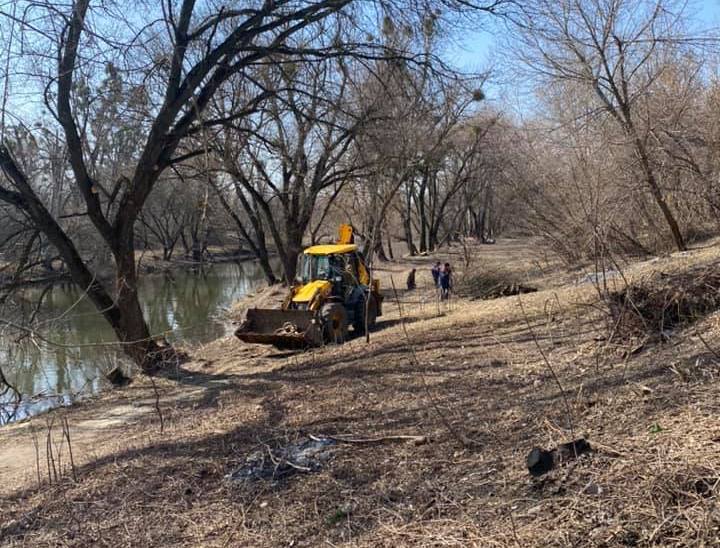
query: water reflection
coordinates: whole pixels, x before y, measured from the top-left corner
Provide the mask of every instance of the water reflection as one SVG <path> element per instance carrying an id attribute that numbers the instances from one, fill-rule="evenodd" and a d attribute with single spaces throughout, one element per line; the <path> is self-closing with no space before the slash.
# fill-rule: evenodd
<path id="1" fill-rule="evenodd" d="M 127 364 L 126 359 L 112 342 L 117 341 L 111 329 L 77 288 L 70 285 L 56 285 L 46 295 L 37 316 L 39 333 L 53 344 L 28 337 L 20 338 L 17 332 L 0 332 L 0 365 L 8 378 L 25 397 L 15 418 L 19 419 L 54 405 L 68 404 L 78 395 L 96 392 L 105 386 L 103 373 L 120 364 Z M 141 281 L 140 292 L 144 313 L 154 334 L 163 334 L 171 341 L 193 344 L 208 342 L 224 335 L 228 326 L 223 313 L 235 301 L 263 283 L 264 277 L 258 264 L 253 262 L 215 264 L 201 271 L 186 270 L 169 274 L 145 276 Z M 28 288 L 18 295 L 12 316 L 29 317 L 42 292 L 42 288 Z"/>

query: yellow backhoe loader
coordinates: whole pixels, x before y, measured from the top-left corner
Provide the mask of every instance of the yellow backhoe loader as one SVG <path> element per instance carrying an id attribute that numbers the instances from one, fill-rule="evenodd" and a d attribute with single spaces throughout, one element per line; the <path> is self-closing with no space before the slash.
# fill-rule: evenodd
<path id="1" fill-rule="evenodd" d="M 356 332 L 361 333 L 375 325 L 377 317 L 382 315 L 382 296 L 379 291 L 379 281 L 372 278 L 362 255 L 354 243 L 352 228 L 348 225 L 341 225 L 337 243 L 307 247 L 299 258 L 296 280 L 280 309 L 248 309 L 244 319 L 235 333 L 238 338 L 249 343 L 271 344 L 281 349 L 314 347 L 333 342 L 341 343 L 346 340 L 350 324 Z"/>

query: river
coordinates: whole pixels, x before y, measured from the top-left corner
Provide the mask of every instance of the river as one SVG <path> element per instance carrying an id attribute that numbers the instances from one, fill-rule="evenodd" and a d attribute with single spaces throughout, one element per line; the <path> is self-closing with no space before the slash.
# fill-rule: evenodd
<path id="1" fill-rule="evenodd" d="M 110 327 L 78 289 L 70 284 L 54 285 L 45 295 L 36 316 L 36 330 L 43 338 L 21 337 L 18 331 L 0 325 L 0 366 L 8 379 L 23 396 L 19 407 L 7 405 L 8 395 L 1 402 L 0 423 L 7 418 L 8 411 L 15 410 L 14 421 L 59 405 L 68 405 L 79 397 L 97 392 L 108 386 L 103 374 L 117 365 L 130 366 L 126 358 L 113 343 L 116 339 Z M 200 272 L 190 268 L 166 274 L 149 274 L 141 278 L 139 290 L 145 316 L 153 334 L 165 334 L 168 340 L 192 345 L 209 342 L 226 334 L 230 326 L 224 314 L 235 301 L 264 283 L 264 276 L 258 264 L 254 262 L 212 264 Z M 38 286 L 24 289 L 13 296 L 13 307 L 2 310 L 2 314 L 21 321 L 30 317 L 43 290 Z"/>

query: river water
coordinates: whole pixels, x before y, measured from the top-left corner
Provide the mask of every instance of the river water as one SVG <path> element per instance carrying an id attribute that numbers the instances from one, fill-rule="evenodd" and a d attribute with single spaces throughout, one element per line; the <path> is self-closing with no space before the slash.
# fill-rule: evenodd
<path id="1" fill-rule="evenodd" d="M 110 327 L 78 289 L 69 284 L 54 285 L 44 297 L 35 319 L 35 329 L 42 338 L 22 337 L 20 332 L 0 325 L 0 366 L 7 378 L 23 396 L 20 405 L 7 406 L 8 394 L 0 404 L 0 423 L 6 419 L 8 411 L 14 411 L 14 421 L 59 405 L 67 405 L 79 397 L 96 392 L 107 386 L 104 374 L 117 365 L 131 367 L 126 358 L 113 343 L 116 339 Z M 256 262 L 210 264 L 201 272 L 189 268 L 169 274 L 153 274 L 142 276 L 139 289 L 145 316 L 153 334 L 164 334 L 169 341 L 196 344 L 212 341 L 226 334 L 230 326 L 224 314 L 235 301 L 264 283 L 262 270 Z M 34 287 L 24 289 L 14 296 L 12 305 L 0 311 L 4 315 L 20 323 L 31 316 L 43 289 Z"/>

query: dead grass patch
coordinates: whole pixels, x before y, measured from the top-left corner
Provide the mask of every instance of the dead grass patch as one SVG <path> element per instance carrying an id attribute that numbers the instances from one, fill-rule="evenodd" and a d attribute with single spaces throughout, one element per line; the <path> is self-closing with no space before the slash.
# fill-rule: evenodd
<path id="1" fill-rule="evenodd" d="M 283 355 L 260 353 L 231 337 L 196 350 L 182 386 L 160 378 L 167 425 L 161 433 L 151 411 L 113 432 L 114 444 L 84 458 L 77 480 L 41 489 L 14 490 L 0 500 L 0 545 L 15 546 L 332 546 L 374 547 L 420 546 L 712 546 L 720 539 L 717 480 L 720 476 L 719 361 L 700 341 L 687 337 L 672 345 L 657 345 L 622 362 L 613 358 L 596 364 L 597 335 L 604 332 L 606 315 L 585 304 L 598 302 L 593 287 L 587 284 L 540 292 L 520 297 L 477 303 L 454 301 L 443 306 L 441 317 L 434 305 L 402 304 L 410 342 L 405 339 L 396 304 L 388 300 L 384 327 L 373 333 L 369 346 L 361 339 L 303 354 Z M 428 442 L 337 443 L 324 465 L 310 471 L 296 469 L 281 481 L 232 482 L 227 477 L 258 455 L 267 455 L 273 467 L 282 458 L 309 469 L 282 448 L 311 436 L 356 439 L 422 435 Z M 566 408 L 528 329 L 526 317 L 570 397 L 570 409 L 579 434 L 587 437 L 597 450 L 536 480 L 529 476 L 524 457 L 532 446 L 550 447 L 568 441 Z M 720 344 L 720 327 L 712 317 L 694 325 L 714 348 Z M 478 444 L 467 448 L 449 433 L 446 422 Z M 68 411 L 72 429 L 80 427 L 79 407 Z M 681 371 L 697 371 L 699 362 L 708 374 L 681 376 Z M 102 406 L 88 407 L 86 419 L 101 413 Z M 135 383 L 117 395 L 144 388 Z M 419 359 L 410 359 L 410 345 Z"/>

